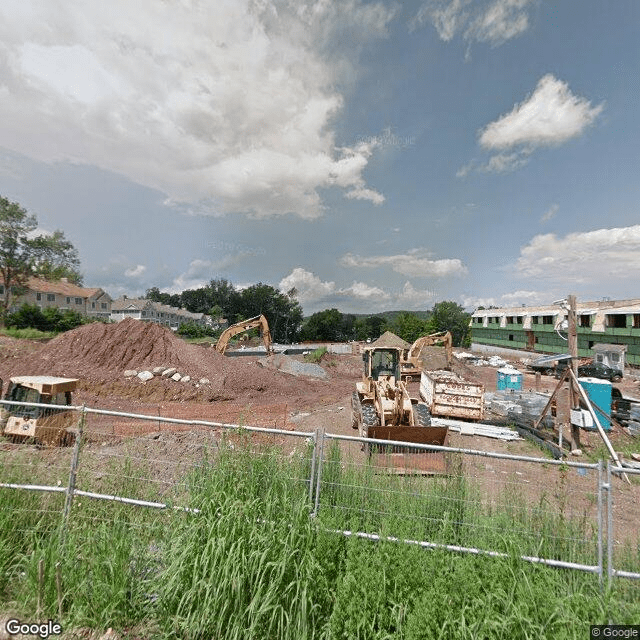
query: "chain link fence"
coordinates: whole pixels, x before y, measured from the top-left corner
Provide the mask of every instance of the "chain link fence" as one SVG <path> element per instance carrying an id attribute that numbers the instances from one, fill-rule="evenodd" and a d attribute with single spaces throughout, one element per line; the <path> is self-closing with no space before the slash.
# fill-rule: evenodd
<path id="1" fill-rule="evenodd" d="M 227 490 L 233 492 L 239 473 L 260 491 L 274 490 L 272 469 L 284 471 L 285 484 L 274 488 L 283 495 L 303 496 L 317 525 L 338 534 L 490 556 L 516 555 L 527 561 L 589 572 L 610 578 L 640 578 L 640 550 L 637 527 L 640 517 L 640 471 L 626 470 L 625 476 L 609 464 L 556 460 L 465 449 L 373 440 L 329 433 L 292 431 L 101 410 L 96 408 L 63 407 L 71 416 L 73 438 L 57 446 L 4 439 L 0 444 L 0 517 L 13 520 L 17 532 L 27 536 L 62 533 L 63 538 L 73 529 L 103 531 L 105 545 L 116 539 L 110 529 L 120 526 L 137 528 L 145 534 L 145 554 L 153 550 L 154 540 L 162 537 L 168 517 L 194 517 L 204 505 L 199 501 L 213 471 L 228 474 Z M 53 412 L 61 407 L 30 406 Z"/>

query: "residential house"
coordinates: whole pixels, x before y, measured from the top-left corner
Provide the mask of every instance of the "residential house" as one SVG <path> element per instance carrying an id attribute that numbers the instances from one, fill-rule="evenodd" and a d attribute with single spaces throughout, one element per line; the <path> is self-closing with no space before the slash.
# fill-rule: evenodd
<path id="1" fill-rule="evenodd" d="M 15 311 L 25 304 L 35 305 L 42 310 L 53 307 L 62 311 L 67 310 L 73 310 L 84 316 L 106 319 L 110 318 L 112 300 L 110 296 L 100 288 L 87 288 L 78 286 L 69 282 L 66 277 L 58 281 L 51 281 L 30 277 L 25 286 L 26 292 L 21 295 L 12 297 L 9 311 Z M 4 285 L 0 284 L 0 296 L 4 295 Z"/>
<path id="2" fill-rule="evenodd" d="M 180 309 L 142 298 L 130 298 L 125 295 L 112 302 L 111 319 L 118 322 L 127 318 L 156 323 L 168 326 L 173 329 L 177 329 L 181 324 L 191 322 L 203 326 L 212 326 L 212 319 L 204 313 L 192 313 L 184 309 Z"/>

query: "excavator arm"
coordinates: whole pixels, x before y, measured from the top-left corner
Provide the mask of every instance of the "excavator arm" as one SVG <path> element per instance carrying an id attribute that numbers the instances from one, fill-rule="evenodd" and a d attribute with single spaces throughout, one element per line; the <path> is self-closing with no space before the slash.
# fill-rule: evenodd
<path id="1" fill-rule="evenodd" d="M 423 347 L 433 345 L 440 343 L 444 345 L 447 363 L 447 367 L 451 368 L 453 359 L 452 344 L 452 337 L 451 332 L 447 331 L 432 334 L 418 338 L 409 349 L 406 360 L 406 364 L 411 365 L 419 369 L 420 365 L 419 357 Z"/>
<path id="2" fill-rule="evenodd" d="M 272 341 L 267 319 L 263 314 L 240 322 L 230 326 L 221 334 L 215 345 L 215 349 L 220 353 L 224 354 L 231 338 L 236 335 L 250 330 L 254 328 L 260 328 L 263 341 L 268 354 L 272 353 Z"/>

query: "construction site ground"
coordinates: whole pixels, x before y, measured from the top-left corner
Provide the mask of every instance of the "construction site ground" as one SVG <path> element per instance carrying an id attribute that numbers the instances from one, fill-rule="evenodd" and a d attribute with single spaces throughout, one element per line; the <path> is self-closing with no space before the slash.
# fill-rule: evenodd
<path id="1" fill-rule="evenodd" d="M 311 432 L 319 429 L 342 435 L 358 435 L 351 427 L 351 398 L 356 382 L 363 374 L 360 354 L 344 355 L 325 354 L 319 363 L 326 373 L 326 378 L 291 375 L 280 370 L 284 357 L 303 362 L 305 356 L 247 357 L 225 357 L 209 347 L 188 344 L 168 329 L 151 323 L 126 320 L 118 324 L 107 325 L 98 323 L 83 326 L 42 343 L 0 336 L 0 377 L 4 380 L 17 375 L 51 375 L 79 378 L 81 382 L 73 403 L 104 409 L 175 418 L 192 419 Z M 545 468 L 528 466 L 525 479 L 513 462 L 475 457 L 468 460 L 465 473 L 484 476 L 488 481 L 519 472 L 519 485 L 530 487 L 532 500 L 539 494 L 539 487 L 548 480 Z M 470 449 L 539 457 L 550 457 L 529 440 L 505 441 L 450 432 L 449 445 Z M 162 424 L 162 458 L 179 458 L 185 451 L 185 437 L 198 439 L 197 430 L 187 426 Z M 455 359 L 454 370 L 468 380 L 482 383 L 487 391 L 496 391 L 497 367 L 468 365 Z M 512 361 L 523 373 L 523 389 L 551 392 L 558 382 L 554 377 L 526 373 L 521 362 Z M 151 370 L 155 367 L 172 367 L 191 379 L 183 382 L 156 375 L 144 383 L 130 371 Z M 138 436 L 158 431 L 157 422 L 122 422 L 112 434 Z M 583 460 L 603 450 L 603 444 L 597 433 L 582 433 Z M 640 443 L 615 425 L 610 435 L 615 448 L 633 446 L 640 453 Z M 425 350 L 424 365 L 427 369 L 443 368 L 443 348 L 430 347 Z M 640 385 L 634 376 L 627 376 L 618 386 L 625 395 L 640 396 Z M 585 482 L 585 496 L 594 484 L 576 474 L 572 478 L 573 486 Z M 635 535 L 634 514 L 630 513 L 628 526 L 622 526 L 628 535 Z M 90 446 L 104 446 L 101 435 L 92 439 L 89 432 Z M 418 396 L 418 382 L 409 384 L 412 395 Z M 594 509 L 593 503 L 585 503 L 585 509 Z M 358 448 L 351 446 L 348 452 L 353 453 Z M 147 446 L 159 445 L 147 440 Z"/>

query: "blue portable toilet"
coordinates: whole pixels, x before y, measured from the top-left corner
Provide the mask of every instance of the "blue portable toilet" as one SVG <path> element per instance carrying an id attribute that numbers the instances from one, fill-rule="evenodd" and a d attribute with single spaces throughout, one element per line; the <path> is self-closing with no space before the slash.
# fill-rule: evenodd
<path id="1" fill-rule="evenodd" d="M 582 377 L 577 380 L 584 390 L 591 403 L 595 405 L 609 416 L 611 415 L 612 395 L 612 383 L 606 380 L 590 377 Z M 599 422 L 605 431 L 611 431 L 611 424 L 609 418 L 604 416 L 594 405 L 594 409 Z M 593 429 L 596 429 L 595 424 Z"/>
<path id="2" fill-rule="evenodd" d="M 505 390 L 509 389 L 518 391 L 522 390 L 522 373 L 516 369 L 511 367 L 503 367 L 497 371 L 497 390 Z"/>

